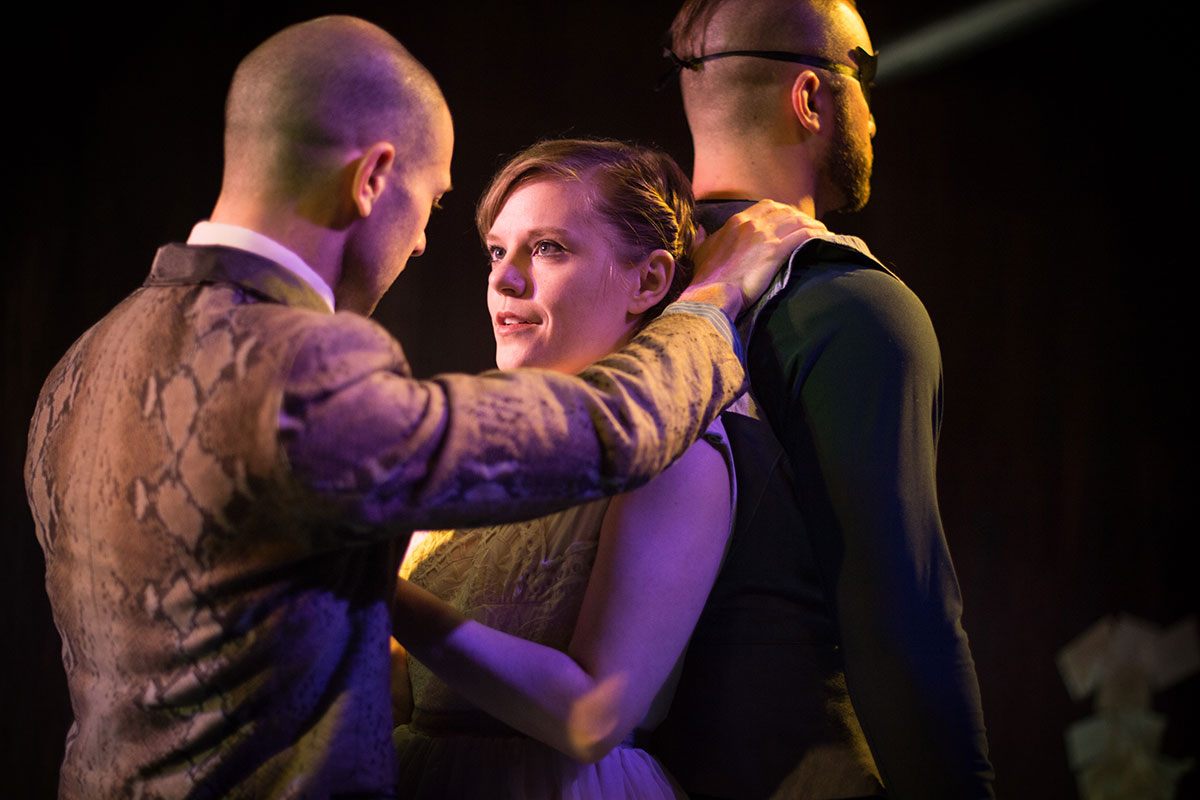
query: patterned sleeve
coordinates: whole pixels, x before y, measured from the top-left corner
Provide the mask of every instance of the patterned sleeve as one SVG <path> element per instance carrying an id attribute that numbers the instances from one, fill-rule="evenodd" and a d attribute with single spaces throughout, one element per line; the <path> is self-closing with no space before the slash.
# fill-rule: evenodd
<path id="1" fill-rule="evenodd" d="M 294 476 L 332 512 L 358 527 L 391 524 L 420 528 L 455 527 L 530 517 L 642 485 L 682 453 L 741 388 L 745 374 L 727 338 L 708 319 L 689 313 L 670 313 L 650 323 L 628 346 L 574 377 L 538 370 L 486 373 L 482 376 L 442 375 L 428 381 L 412 381 L 398 346 L 383 329 L 367 320 L 339 313 L 328 325 L 311 330 L 299 347 L 282 400 L 279 434 Z"/>

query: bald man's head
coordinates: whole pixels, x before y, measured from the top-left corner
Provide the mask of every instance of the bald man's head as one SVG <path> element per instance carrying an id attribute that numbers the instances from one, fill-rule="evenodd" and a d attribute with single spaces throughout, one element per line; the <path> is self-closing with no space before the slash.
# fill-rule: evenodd
<path id="1" fill-rule="evenodd" d="M 849 44 L 837 13 L 840 7 L 855 9 L 854 0 L 688 0 L 677 14 L 669 33 L 673 51 L 684 60 L 732 50 L 769 50 L 808 54 L 844 63 L 855 45 Z M 758 58 L 731 58 L 702 63 L 697 70 L 683 70 L 681 79 L 684 102 L 693 131 L 698 127 L 726 131 L 731 135 L 754 134 L 773 115 L 790 88 L 789 75 L 795 75 L 803 66 Z"/>
<path id="2" fill-rule="evenodd" d="M 267 40 L 242 60 L 235 73 L 226 104 L 225 177 L 222 192 L 249 193 L 259 196 L 297 197 L 309 186 L 334 180 L 345 153 L 381 140 L 395 144 L 398 162 L 423 157 L 432 148 L 433 121 L 445 114 L 445 103 L 433 77 L 397 40 L 375 25 L 354 17 L 332 16 L 290 26 Z"/>
<path id="3" fill-rule="evenodd" d="M 836 35 L 827 24 L 835 7 L 841 5 L 856 9 L 855 0 L 687 0 L 675 17 L 669 33 L 673 51 L 686 58 L 733 49 L 787 50 L 797 47 L 820 50 L 830 43 Z"/>
<path id="4" fill-rule="evenodd" d="M 816 214 L 862 208 L 869 196 L 875 123 L 867 103 L 863 72 L 874 49 L 853 0 L 686 0 L 670 31 L 673 52 L 687 66 L 680 75 L 684 104 L 696 151 L 695 183 L 698 196 L 753 196 L 780 199 L 806 208 L 811 204 Z"/>

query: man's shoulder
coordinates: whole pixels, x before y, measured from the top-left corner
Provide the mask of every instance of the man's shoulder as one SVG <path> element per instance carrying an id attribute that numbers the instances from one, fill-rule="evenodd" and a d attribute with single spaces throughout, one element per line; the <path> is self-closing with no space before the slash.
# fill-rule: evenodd
<path id="1" fill-rule="evenodd" d="M 939 348 L 930 317 L 916 294 L 894 274 L 869 255 L 833 243 L 823 242 L 815 246 L 806 245 L 793 255 L 787 285 L 775 300 L 774 308 L 764 311 L 767 327 L 774 330 L 774 336 L 798 336 L 805 347 L 830 355 L 829 344 L 835 341 L 841 345 L 835 350 L 851 358 L 885 357 L 907 363 L 915 359 L 937 365 Z"/>
<path id="2" fill-rule="evenodd" d="M 834 306 L 848 313 L 869 315 L 903 313 L 927 317 L 924 307 L 914 292 L 894 273 L 868 253 L 834 241 L 810 240 L 793 254 L 790 264 L 791 270 L 787 287 L 788 294 L 825 307 Z"/>
<path id="3" fill-rule="evenodd" d="M 192 298 L 182 316 L 190 318 L 186 324 L 203 332 L 214 326 L 228 326 L 242 339 L 251 340 L 292 360 L 292 375 L 319 374 L 331 379 L 348 370 L 355 373 L 404 360 L 399 344 L 379 323 L 354 312 L 331 312 L 319 295 L 293 272 L 260 255 L 231 247 L 176 245 L 160 248 L 144 289 L 183 288 L 187 293 L 200 286 L 208 287 Z M 168 296 L 161 300 L 169 307 L 180 300 Z M 180 309 L 172 309 L 167 316 L 175 316 Z"/>
<path id="4" fill-rule="evenodd" d="M 867 280 L 879 279 L 904 285 L 898 276 L 875 257 L 864 241 L 854 236 L 831 234 L 827 236 L 816 236 L 806 241 L 790 254 L 788 262 L 792 272 L 802 280 L 826 276 L 861 273 Z"/>
<path id="5" fill-rule="evenodd" d="M 293 389 L 303 392 L 303 385 L 311 383 L 314 388 L 341 385 L 359 379 L 364 373 L 385 370 L 407 375 L 409 370 L 400 343 L 380 325 L 372 320 L 352 312 L 340 312 L 336 314 L 311 314 L 298 331 L 297 347 L 290 374 Z"/>
<path id="6" fill-rule="evenodd" d="M 244 277 L 252 266 L 256 277 L 276 275 L 261 268 L 270 262 L 248 253 L 241 274 L 182 274 L 159 280 L 153 278 L 128 301 L 126 310 L 110 314 L 117 326 L 141 325 L 149 336 L 159 329 L 165 336 L 189 338 L 204 350 L 225 343 L 271 371 L 282 369 L 293 388 L 319 390 L 355 380 L 371 370 L 392 370 L 407 374 L 407 365 L 400 345 L 379 323 L 354 312 L 331 313 L 318 304 L 305 302 L 295 305 L 287 302 L 291 288 L 266 279 L 255 282 Z M 227 267 L 229 258 L 213 262 Z"/>

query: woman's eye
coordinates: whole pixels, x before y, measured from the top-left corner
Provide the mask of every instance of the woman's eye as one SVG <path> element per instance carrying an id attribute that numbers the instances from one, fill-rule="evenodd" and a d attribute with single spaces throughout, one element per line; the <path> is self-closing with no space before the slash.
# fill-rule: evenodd
<path id="1" fill-rule="evenodd" d="M 554 241 L 545 240 L 537 242 L 533 249 L 534 256 L 551 256 L 559 254 L 564 251 L 563 247 Z"/>
<path id="2" fill-rule="evenodd" d="M 486 249 L 489 263 L 495 263 L 503 260 L 505 253 L 504 248 L 497 246 L 491 246 Z"/>

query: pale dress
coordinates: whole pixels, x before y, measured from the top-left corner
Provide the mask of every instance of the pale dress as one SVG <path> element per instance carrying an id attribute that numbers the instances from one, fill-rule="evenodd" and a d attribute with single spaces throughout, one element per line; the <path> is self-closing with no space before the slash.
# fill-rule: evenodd
<path id="1" fill-rule="evenodd" d="M 413 723 L 396 729 L 395 738 L 399 759 L 398 796 L 409 798 L 485 798 L 592 800 L 687 798 L 685 794 L 653 756 L 633 746 L 618 746 L 596 764 L 579 763 L 549 746 L 518 733 L 471 705 L 417 660 L 408 659 L 414 706 Z M 411 550 L 400 573 L 484 625 L 564 651 L 569 645 L 595 558 L 602 521 L 609 502 L 606 498 L 531 521 L 468 530 L 431 532 Z M 705 437 L 729 460 L 723 431 L 717 422 Z"/>

